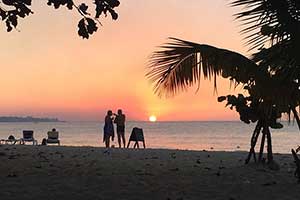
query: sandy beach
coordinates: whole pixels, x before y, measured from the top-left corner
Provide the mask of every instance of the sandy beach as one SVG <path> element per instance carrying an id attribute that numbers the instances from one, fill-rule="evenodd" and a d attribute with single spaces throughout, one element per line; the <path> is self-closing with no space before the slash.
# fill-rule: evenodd
<path id="1" fill-rule="evenodd" d="M 151 199 L 174 200 L 197 199 L 218 199 L 222 200 L 257 199 L 300 199 L 300 187 L 293 175 L 295 167 L 291 155 L 275 155 L 275 159 L 279 162 L 281 167 L 280 171 L 272 171 L 262 165 L 258 166 L 253 164 L 244 165 L 244 160 L 247 152 L 219 152 L 197 151 L 162 150 L 149 149 L 145 150 L 119 149 L 110 149 L 108 152 L 105 148 L 83 147 L 29 146 L 12 146 L 0 145 L 0 193 L 1 199 L 7 200 L 14 199 L 130 199 Z"/>

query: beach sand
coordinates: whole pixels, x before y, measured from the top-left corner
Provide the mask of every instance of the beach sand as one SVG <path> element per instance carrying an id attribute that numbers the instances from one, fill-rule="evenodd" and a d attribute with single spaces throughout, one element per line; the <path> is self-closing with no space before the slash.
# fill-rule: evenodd
<path id="1" fill-rule="evenodd" d="M 294 175 L 295 166 L 291 155 L 283 155 L 275 154 L 275 158 L 282 168 L 278 171 L 272 171 L 262 165 L 251 164 L 243 165 L 248 152 L 219 152 L 197 151 L 162 150 L 149 149 L 145 150 L 121 149 L 110 149 L 108 152 L 105 148 L 85 147 L 28 146 L 17 145 L 13 146 L 0 145 L 0 200 L 20 199 L 24 200 L 35 199 L 90 199 L 97 200 L 116 199 L 120 200 L 125 199 L 182 200 L 197 199 L 231 200 L 266 199 L 279 200 L 288 199 L 295 200 L 300 198 L 300 185 Z"/>

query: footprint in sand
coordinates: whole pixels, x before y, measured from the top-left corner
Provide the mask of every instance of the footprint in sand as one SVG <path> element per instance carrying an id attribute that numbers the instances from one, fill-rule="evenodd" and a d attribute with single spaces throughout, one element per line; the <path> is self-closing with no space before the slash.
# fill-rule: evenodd
<path id="1" fill-rule="evenodd" d="M 219 170 L 216 174 L 215 172 L 215 175 L 220 176 L 221 176 L 221 174 Z"/>
<path id="2" fill-rule="evenodd" d="M 273 182 L 268 182 L 261 185 L 266 186 L 276 185 L 278 183 L 275 181 L 271 181 Z"/>
<path id="3" fill-rule="evenodd" d="M 16 174 L 12 172 L 13 173 L 8 174 L 7 177 L 12 178 L 16 178 L 18 176 Z"/>
<path id="4" fill-rule="evenodd" d="M 16 159 L 16 156 L 15 155 L 11 155 L 7 158 L 10 159 Z"/>
<path id="5" fill-rule="evenodd" d="M 170 169 L 170 171 L 179 171 L 179 168 L 173 168 L 175 169 Z"/>
<path id="6" fill-rule="evenodd" d="M 6 156 L 6 153 L 2 152 L 0 152 L 0 156 Z"/>

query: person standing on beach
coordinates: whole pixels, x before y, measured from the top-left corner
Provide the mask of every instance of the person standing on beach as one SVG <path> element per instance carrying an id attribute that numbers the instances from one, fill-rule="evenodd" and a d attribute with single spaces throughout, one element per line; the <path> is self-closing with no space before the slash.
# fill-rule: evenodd
<path id="1" fill-rule="evenodd" d="M 113 114 L 111 110 L 109 110 L 108 109 L 107 114 L 105 118 L 104 133 L 103 138 L 103 142 L 105 142 L 106 149 L 107 148 L 111 147 L 110 146 L 110 139 L 111 137 L 113 142 L 114 140 L 114 133 L 113 118 Z"/>
<path id="2" fill-rule="evenodd" d="M 125 121 L 126 117 L 123 113 L 121 109 L 120 108 L 117 112 L 117 114 L 114 120 L 114 124 L 115 122 L 117 126 L 117 132 L 119 148 L 121 148 L 121 139 L 122 141 L 122 142 L 125 149 L 125 142 L 126 144 L 125 137 Z"/>

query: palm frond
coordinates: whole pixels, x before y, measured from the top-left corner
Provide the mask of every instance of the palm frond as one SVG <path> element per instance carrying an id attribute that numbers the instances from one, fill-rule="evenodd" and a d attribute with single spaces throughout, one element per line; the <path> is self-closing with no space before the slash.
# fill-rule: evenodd
<path id="1" fill-rule="evenodd" d="M 283 43 L 278 43 L 268 48 L 263 48 L 258 52 L 254 54 L 253 55 L 252 60 L 257 63 L 259 63 L 259 66 L 263 68 L 270 68 L 271 70 L 275 72 L 279 72 L 283 70 L 283 69 L 288 70 L 286 69 L 292 68 L 296 69 L 297 68 L 296 61 L 294 56 L 289 53 L 294 51 L 293 47 L 290 42 L 281 42 Z"/>
<path id="2" fill-rule="evenodd" d="M 236 18 L 242 20 L 242 25 L 246 27 L 241 32 L 247 35 L 246 39 L 250 45 L 250 50 L 256 48 L 265 46 L 268 41 L 271 45 L 274 44 L 289 40 L 294 37 L 299 37 L 300 23 L 300 5 L 299 0 L 233 0 L 231 4 L 233 6 L 243 7 L 244 11 L 236 14 Z"/>
<path id="3" fill-rule="evenodd" d="M 209 80 L 213 79 L 215 89 L 217 88 L 216 77 L 221 75 L 225 78 L 229 78 L 237 84 L 241 83 L 245 84 L 252 81 L 257 71 L 258 66 L 255 63 L 244 56 L 238 53 L 224 49 L 217 48 L 206 44 L 199 44 L 174 38 L 169 38 L 170 40 L 166 45 L 161 46 L 162 50 L 154 52 L 150 59 L 150 70 L 145 76 L 153 82 L 154 82 L 154 91 L 160 96 L 164 95 L 168 96 L 172 96 L 178 92 L 184 90 L 197 83 L 200 84 L 201 76 Z"/>

